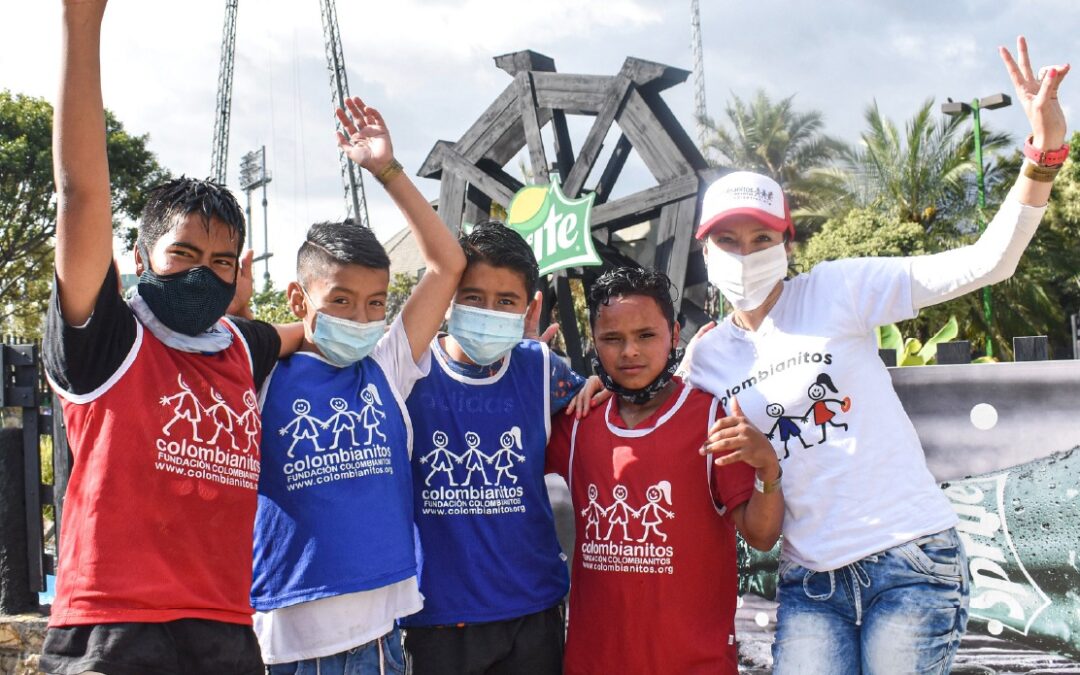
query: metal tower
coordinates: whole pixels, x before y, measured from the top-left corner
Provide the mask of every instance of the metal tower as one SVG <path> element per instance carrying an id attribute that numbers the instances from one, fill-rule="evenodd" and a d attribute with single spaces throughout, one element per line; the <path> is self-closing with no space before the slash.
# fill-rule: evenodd
<path id="1" fill-rule="evenodd" d="M 236 23 L 238 0 L 226 0 L 226 10 L 222 41 L 219 72 L 210 176 L 211 179 L 219 183 L 225 184 L 229 138 L 236 35 Z"/>
<path id="2" fill-rule="evenodd" d="M 347 78 L 339 28 L 334 0 L 320 0 L 322 22 L 326 54 L 331 86 L 332 100 L 337 107 L 345 109 L 345 99 L 349 96 Z M 349 160 L 344 153 L 339 151 L 339 158 L 345 196 L 347 215 L 353 217 L 356 222 L 365 227 L 369 226 L 362 176 L 358 166 Z"/>
<path id="3" fill-rule="evenodd" d="M 700 22 L 699 0 L 691 0 L 690 6 L 691 20 L 691 46 L 693 57 L 694 112 L 696 119 L 698 134 L 699 147 L 704 148 L 706 137 L 706 131 L 703 121 L 706 116 L 706 103 L 703 64 L 703 55 Z"/>

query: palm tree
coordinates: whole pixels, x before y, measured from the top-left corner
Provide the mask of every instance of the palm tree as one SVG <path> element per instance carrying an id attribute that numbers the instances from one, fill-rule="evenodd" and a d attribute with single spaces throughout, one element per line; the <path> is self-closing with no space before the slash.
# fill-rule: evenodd
<path id="1" fill-rule="evenodd" d="M 844 144 L 824 134 L 823 115 L 818 111 L 799 112 L 793 108 L 793 95 L 774 103 L 764 91 L 759 90 L 748 103 L 733 94 L 725 110 L 730 129 L 706 117 L 701 120 L 709 135 L 702 150 L 712 165 L 721 168 L 755 171 L 770 176 L 782 186 L 789 198 L 793 216 L 800 225 L 812 225 L 823 219 L 811 218 L 814 222 L 807 222 L 807 216 L 817 215 L 805 210 L 822 202 L 822 194 L 832 195 L 837 191 L 830 187 L 834 179 L 830 175 L 817 173 L 844 152 Z"/>
<path id="2" fill-rule="evenodd" d="M 895 123 L 884 117 L 874 101 L 864 114 L 869 128 L 861 136 L 861 145 L 847 149 L 842 155 L 840 167 L 828 172 L 850 206 L 875 206 L 893 212 L 901 221 L 919 223 L 929 231 L 935 224 L 944 223 L 964 229 L 974 220 L 975 165 L 973 131 L 962 129 L 967 119 L 959 117 L 935 118 L 932 113 L 934 100 L 929 98 L 905 125 L 903 135 Z M 982 134 L 983 151 L 988 155 L 1013 143 L 1007 134 L 984 130 Z M 988 184 L 1000 180 L 995 164 L 984 169 Z"/>

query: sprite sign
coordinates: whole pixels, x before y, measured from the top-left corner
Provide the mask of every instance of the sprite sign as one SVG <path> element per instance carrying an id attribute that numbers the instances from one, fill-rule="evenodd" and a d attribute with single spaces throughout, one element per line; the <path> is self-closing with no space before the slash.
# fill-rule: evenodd
<path id="1" fill-rule="evenodd" d="M 603 264 L 594 248 L 591 235 L 591 209 L 595 194 L 590 194 L 578 199 L 569 199 L 562 193 L 559 183 L 554 181 L 548 186 L 526 186 L 516 193 L 508 208 L 507 225 L 522 235 L 533 250 L 539 266 L 539 275 L 545 275 L 557 270 L 578 266 L 594 266 Z"/>

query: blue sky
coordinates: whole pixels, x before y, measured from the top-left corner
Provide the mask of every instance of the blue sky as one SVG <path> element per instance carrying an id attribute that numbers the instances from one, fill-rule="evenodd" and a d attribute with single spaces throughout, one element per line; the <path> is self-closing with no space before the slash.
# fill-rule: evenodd
<path id="1" fill-rule="evenodd" d="M 747 98 L 760 88 L 775 98 L 794 94 L 797 108 L 823 111 L 828 133 L 851 142 L 859 139 L 865 107 L 875 99 L 887 117 L 904 121 L 927 97 L 964 99 L 1013 90 L 995 49 L 1000 43 L 1014 49 L 1017 34 L 1028 36 L 1035 66 L 1080 59 L 1080 6 L 1073 0 L 962 0 L 901 2 L 760 0 L 752 2 L 701 0 L 707 100 L 711 115 L 720 116 L 731 93 Z M 393 134 L 398 158 L 414 172 L 438 139 L 456 140 L 510 80 L 491 60 L 498 54 L 530 48 L 553 57 L 560 72 L 614 74 L 628 55 L 691 69 L 689 1 L 606 0 L 602 2 L 493 0 L 364 2 L 337 3 L 351 90 L 382 110 Z M 240 155 L 265 143 L 274 180 L 269 187 L 271 243 L 277 255 L 270 269 L 279 285 L 291 278 L 291 260 L 307 224 L 343 215 L 317 0 L 240 0 L 229 180 L 234 187 Z M 224 2 L 220 0 L 175 2 L 111 0 L 104 29 L 103 62 L 105 101 L 132 132 L 151 134 L 150 146 L 173 172 L 200 175 L 208 173 Z M 0 87 L 52 99 L 57 88 L 60 0 L 7 0 L 0 23 Z M 376 183 L 367 181 L 371 222 L 382 239 L 388 237 L 404 223 Z M 984 123 L 1023 139 L 1028 125 L 1017 105 L 985 114 Z M 665 99 L 693 136 L 692 87 L 689 83 L 665 92 Z M 1074 128 L 1080 127 L 1080 73 L 1063 83 L 1062 100 Z M 435 181 L 416 179 L 422 191 L 433 199 L 439 190 Z M 641 167 L 630 166 L 627 180 L 647 181 Z M 573 125 L 583 135 L 588 123 Z"/>

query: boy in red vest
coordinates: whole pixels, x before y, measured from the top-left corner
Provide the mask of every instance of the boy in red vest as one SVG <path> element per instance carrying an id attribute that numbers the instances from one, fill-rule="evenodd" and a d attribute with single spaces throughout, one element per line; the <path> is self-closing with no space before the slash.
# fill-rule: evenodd
<path id="1" fill-rule="evenodd" d="M 105 0 L 65 1 L 61 89 L 54 124 L 54 157 L 57 192 L 56 283 L 47 318 L 43 350 L 48 377 L 61 398 L 74 458 L 63 517 L 57 587 L 41 661 L 42 670 L 53 673 L 103 672 L 112 675 L 203 673 L 259 674 L 263 669 L 252 625 L 250 602 L 252 533 L 259 469 L 259 421 L 255 392 L 279 355 L 295 351 L 303 334 L 301 325 L 277 330 L 261 322 L 223 318 L 231 302 L 245 303 L 251 289 L 250 256 L 240 265 L 245 223 L 237 201 L 222 185 L 180 177 L 152 190 L 141 218 L 135 258 L 139 280 L 137 296 L 124 302 L 112 256 L 112 214 L 99 63 L 100 30 Z"/>
<path id="2" fill-rule="evenodd" d="M 736 402 L 727 418 L 715 397 L 689 387 L 673 375 L 681 358 L 669 279 L 661 273 L 639 268 L 621 268 L 602 275 L 590 290 L 590 316 L 596 355 L 592 365 L 606 388 L 616 394 L 585 419 L 558 418 L 548 447 L 547 468 L 567 479 L 574 506 L 577 532 L 571 577 L 570 612 L 564 666 L 566 675 L 598 673 L 679 673 L 683 675 L 738 672 L 733 623 L 736 601 L 735 527 L 753 547 L 768 551 L 778 539 L 783 515 L 779 462 L 770 442 L 743 418 Z M 703 456 L 706 444 L 710 451 L 727 452 L 717 460 Z"/>

